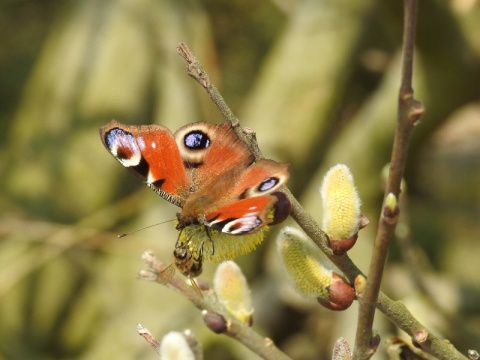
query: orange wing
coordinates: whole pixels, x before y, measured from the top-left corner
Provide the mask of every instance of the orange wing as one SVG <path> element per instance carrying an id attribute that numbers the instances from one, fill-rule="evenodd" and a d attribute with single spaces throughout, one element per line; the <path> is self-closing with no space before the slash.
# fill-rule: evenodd
<path id="1" fill-rule="evenodd" d="M 182 207 L 189 194 L 190 185 L 191 181 L 185 167 L 173 135 L 168 128 L 158 125 L 149 125 L 135 126 L 125 125 L 114 120 L 100 129 L 101 139 L 107 149 L 120 163 L 144 181 L 150 187 L 165 199 L 178 206 Z"/>

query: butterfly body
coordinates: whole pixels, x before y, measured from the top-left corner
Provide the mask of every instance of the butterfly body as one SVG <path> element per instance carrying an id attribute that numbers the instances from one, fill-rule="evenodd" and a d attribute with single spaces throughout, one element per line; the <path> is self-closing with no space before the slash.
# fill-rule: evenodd
<path id="1" fill-rule="evenodd" d="M 108 151 L 123 165 L 140 178 L 159 195 L 183 210 L 177 215 L 177 229 L 182 230 L 193 225 L 199 225 L 232 235 L 243 235 L 255 233 L 267 225 L 283 221 L 288 215 L 290 207 L 285 195 L 277 191 L 288 179 L 288 165 L 265 159 L 256 161 L 246 145 L 237 135 L 230 123 L 216 125 L 202 122 L 186 125 L 172 134 L 169 129 L 160 125 L 125 125 L 113 120 L 100 130 L 101 139 Z M 194 262 L 201 265 L 202 254 L 199 250 Z M 184 246 L 188 255 L 195 251 Z"/>

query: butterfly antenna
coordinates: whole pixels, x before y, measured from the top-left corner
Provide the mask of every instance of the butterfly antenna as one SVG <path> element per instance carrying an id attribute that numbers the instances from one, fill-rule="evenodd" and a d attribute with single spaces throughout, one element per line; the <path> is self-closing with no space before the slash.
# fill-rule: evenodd
<path id="1" fill-rule="evenodd" d="M 126 236 L 140 231 L 143 230 L 156 226 L 170 222 L 174 221 L 174 219 L 170 220 L 169 220 L 161 222 L 143 227 L 129 232 L 123 233 L 119 235 L 118 234 L 118 238 L 121 238 Z"/>

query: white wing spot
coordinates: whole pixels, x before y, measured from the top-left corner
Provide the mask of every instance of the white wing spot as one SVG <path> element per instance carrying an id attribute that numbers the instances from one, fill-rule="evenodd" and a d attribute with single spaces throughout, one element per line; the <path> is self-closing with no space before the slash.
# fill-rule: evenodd
<path id="1" fill-rule="evenodd" d="M 140 163 L 141 159 L 141 153 L 137 143 L 136 143 L 134 139 L 126 138 L 120 138 L 115 140 L 115 145 L 112 150 L 116 158 L 120 161 L 123 166 L 128 167 L 136 166 Z M 123 147 L 130 150 L 133 154 L 128 158 L 123 158 L 118 156 L 118 149 Z"/>
<path id="2" fill-rule="evenodd" d="M 151 147 L 154 149 L 156 149 L 156 144 L 153 140 L 151 143 Z"/>
<path id="3" fill-rule="evenodd" d="M 250 232 L 261 224 L 261 220 L 257 216 L 253 215 L 248 215 L 241 218 L 233 220 L 226 224 L 222 230 L 223 232 L 229 233 L 235 235 Z M 231 227 L 236 227 L 237 225 L 241 225 L 237 229 L 230 231 Z"/>
<path id="4" fill-rule="evenodd" d="M 123 166 L 128 167 L 136 166 L 140 163 L 141 159 L 141 153 L 139 152 L 135 152 L 131 157 L 127 159 L 119 158 L 118 157 L 116 158 L 120 161 Z"/>
<path id="5" fill-rule="evenodd" d="M 153 178 L 152 173 L 153 172 L 149 171 L 147 177 L 147 181 L 146 179 L 147 184 L 151 184 L 155 182 L 156 180 L 157 179 Z"/>

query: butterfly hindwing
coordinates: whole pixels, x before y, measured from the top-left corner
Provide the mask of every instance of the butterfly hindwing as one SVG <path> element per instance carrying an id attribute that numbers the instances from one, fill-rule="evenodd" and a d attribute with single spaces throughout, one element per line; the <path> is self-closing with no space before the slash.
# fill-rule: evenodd
<path id="1" fill-rule="evenodd" d="M 262 227 L 270 222 L 267 217 L 269 212 L 277 201 L 276 197 L 266 195 L 243 199 L 229 203 L 210 212 L 205 214 L 205 224 L 211 227 L 222 232 L 234 235 L 241 235 L 256 232 Z"/>
<path id="2" fill-rule="evenodd" d="M 262 159 L 246 168 L 243 172 L 236 187 L 239 198 L 255 197 L 269 194 L 278 190 L 288 179 L 288 164 L 278 163 L 272 160 Z"/>
<path id="3" fill-rule="evenodd" d="M 215 208 L 216 203 L 212 203 L 212 208 L 205 210 L 205 219 L 207 225 L 222 232 L 237 235 L 255 232 L 267 224 L 281 222 L 287 217 L 290 211 L 290 203 L 284 194 L 277 191 L 288 179 L 287 165 L 277 163 L 271 160 L 261 160 L 242 171 L 238 180 L 233 188 L 224 190 L 224 204 Z M 208 199 L 207 195 L 198 197 L 198 202 Z M 212 191 L 205 191 L 206 194 L 216 192 Z M 270 211 L 275 208 L 269 219 Z M 226 197 L 230 192 L 230 198 Z"/>

